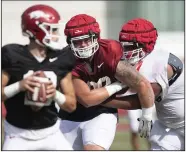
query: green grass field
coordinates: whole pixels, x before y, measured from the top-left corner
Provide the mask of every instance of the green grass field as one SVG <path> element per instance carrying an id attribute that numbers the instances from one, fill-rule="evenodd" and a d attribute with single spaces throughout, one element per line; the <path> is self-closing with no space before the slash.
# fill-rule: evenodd
<path id="1" fill-rule="evenodd" d="M 129 132 L 123 131 L 124 132 L 119 132 L 117 131 L 114 141 L 110 149 L 111 150 L 133 150 L 130 143 L 130 137 L 129 139 L 130 135 Z M 140 150 L 148 150 L 147 147 L 147 145 L 146 140 L 142 139 L 139 137 L 140 146 Z"/>
<path id="2" fill-rule="evenodd" d="M 114 141 L 110 149 L 111 150 L 133 150 L 130 142 L 130 131 L 128 127 L 118 127 L 115 137 Z M 139 137 L 139 140 L 140 150 L 148 150 L 148 144 L 146 140 L 142 138 Z M 128 125 L 128 121 L 126 116 L 125 119 L 123 115 L 121 115 L 119 121 L 119 125 L 125 126 L 125 125 L 127 126 Z"/>

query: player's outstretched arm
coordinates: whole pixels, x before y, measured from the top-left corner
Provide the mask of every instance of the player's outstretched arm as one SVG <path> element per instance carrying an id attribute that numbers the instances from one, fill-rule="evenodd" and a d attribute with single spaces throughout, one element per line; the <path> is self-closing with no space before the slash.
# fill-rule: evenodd
<path id="1" fill-rule="evenodd" d="M 76 108 L 77 103 L 76 100 L 75 93 L 72 81 L 72 75 L 70 71 L 62 80 L 61 78 L 60 85 L 60 89 L 61 89 L 63 93 L 59 92 L 61 91 L 56 91 L 56 94 L 54 99 L 58 104 L 60 107 L 61 108 L 68 112 L 73 112 Z"/>
<path id="2" fill-rule="evenodd" d="M 152 116 L 154 103 L 155 97 L 153 90 L 150 83 L 149 83 L 147 79 L 142 76 L 137 70 L 128 63 L 125 61 L 119 61 L 119 62 L 116 69 L 115 77 L 120 81 L 136 91 L 138 95 L 142 109 L 142 115 L 140 119 L 138 120 L 140 121 L 138 130 L 140 134 L 141 137 L 149 137 L 151 129 L 152 121 Z"/>
<path id="3" fill-rule="evenodd" d="M 141 103 L 142 108 L 148 108 L 153 106 L 155 98 L 153 90 L 149 81 L 144 77 L 132 66 L 127 62 L 125 61 L 119 61 L 118 65 L 117 65 L 115 77 L 121 82 L 133 89 L 138 93 L 138 96 L 140 100 L 140 105 Z"/>
<path id="4" fill-rule="evenodd" d="M 137 107 L 135 106 L 134 106 L 136 102 L 138 103 L 140 102 L 139 97 L 135 98 L 137 97 L 133 95 L 132 96 L 128 96 L 120 98 L 114 98 L 116 99 L 106 101 L 104 105 L 105 106 L 116 108 L 127 109 L 134 109 Z M 152 83 L 151 82 L 151 86 L 153 90 L 155 97 L 156 99 L 159 96 L 162 91 L 162 84 L 161 86 L 158 82 L 154 83 L 156 82 Z M 173 71 L 170 65 L 167 65 L 167 75 L 169 80 L 172 77 L 173 73 Z"/>
<path id="5" fill-rule="evenodd" d="M 120 109 L 129 110 L 141 109 L 140 101 L 138 97 L 138 95 L 134 94 L 136 95 L 134 95 L 119 97 L 116 98 L 115 96 L 111 98 L 109 98 L 102 103 L 103 106 L 107 107 Z M 155 96 L 158 97 L 160 95 L 161 91 L 162 90 L 160 85 L 157 83 L 151 83 L 151 85 L 153 89 Z"/>
<path id="6" fill-rule="evenodd" d="M 89 107 L 97 105 L 101 103 L 111 96 L 115 93 L 121 90 L 123 86 L 118 82 L 110 84 L 110 85 L 104 87 L 98 88 L 92 90 L 91 91 L 89 87 L 84 81 L 77 77 L 73 77 L 73 82 L 76 94 L 77 97 L 79 102 L 86 107 Z"/>
<path id="7" fill-rule="evenodd" d="M 102 103 L 102 106 L 107 107 L 120 109 L 129 110 L 141 109 L 141 107 L 138 96 L 137 94 L 133 95 L 127 96 L 117 98 L 113 97 L 109 98 Z"/>

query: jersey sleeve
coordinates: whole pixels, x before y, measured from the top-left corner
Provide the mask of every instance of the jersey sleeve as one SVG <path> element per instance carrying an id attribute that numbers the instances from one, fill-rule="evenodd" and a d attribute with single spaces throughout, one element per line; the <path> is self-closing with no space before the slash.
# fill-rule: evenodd
<path id="1" fill-rule="evenodd" d="M 150 59 L 150 57 L 145 60 L 142 66 L 139 71 L 150 83 L 158 83 L 160 85 L 162 90 L 161 95 L 160 95 L 162 99 L 167 95 L 169 87 L 167 75 L 167 66 L 168 62 L 167 61 L 168 55 L 166 54 L 164 55 L 162 51 L 161 54 L 163 56 L 158 56 L 158 59 L 154 60 L 153 59 L 152 57 L 156 58 L 155 57 L 157 56 L 152 56 Z"/>
<path id="2" fill-rule="evenodd" d="M 8 45 L 4 46 L 3 46 L 1 50 L 1 58 L 2 62 L 1 60 L 2 64 L 2 70 L 3 70 L 10 74 L 11 68 L 11 59 L 12 59 L 11 55 L 10 51 L 11 52 L 9 47 L 8 46 Z"/>
<path id="3" fill-rule="evenodd" d="M 76 61 L 76 59 L 72 51 L 67 47 L 66 48 L 62 48 L 64 49 L 60 51 L 58 55 L 58 60 L 60 61 L 56 64 L 59 64 L 55 66 L 58 67 L 58 65 L 60 65 L 59 70 L 58 69 L 57 73 L 59 80 L 60 80 L 66 76 L 70 71 L 71 73 L 73 68 L 74 68 Z"/>
<path id="4" fill-rule="evenodd" d="M 117 66 L 119 62 L 123 55 L 123 48 L 121 44 L 119 43 L 121 42 L 113 41 L 112 42 L 110 45 L 109 50 L 110 48 L 109 52 L 110 56 L 108 60 L 108 64 L 110 69 L 111 69 L 111 71 L 113 74 L 114 75 L 116 71 Z"/>
<path id="5" fill-rule="evenodd" d="M 166 66 L 159 67 L 157 71 L 154 75 L 154 78 L 149 79 L 151 83 L 154 82 L 158 83 L 161 87 L 162 91 L 160 95 L 162 100 L 163 99 L 165 98 L 165 97 L 168 93 L 169 85 L 167 75 L 168 75 L 167 72 L 167 63 Z"/>
<path id="6" fill-rule="evenodd" d="M 89 76 L 89 75 L 87 71 L 84 66 L 85 66 L 85 63 L 77 62 L 76 66 L 75 67 L 72 71 L 72 75 L 75 77 L 77 77 L 81 79 L 86 82 L 87 80 L 88 82 Z"/>
<path id="7" fill-rule="evenodd" d="M 76 62 L 76 59 L 72 51 L 70 49 L 67 56 L 67 62 L 68 60 L 67 64 L 68 62 L 67 67 L 67 69 L 70 73 L 72 71 L 75 66 Z"/>
<path id="8" fill-rule="evenodd" d="M 72 71 L 72 75 L 76 77 L 81 77 L 81 70 L 79 66 L 78 65 L 76 66 L 75 67 Z"/>
<path id="9" fill-rule="evenodd" d="M 81 63 L 77 63 L 77 64 L 72 71 L 72 75 L 76 77 L 82 78 L 86 79 L 85 72 L 83 68 L 83 64 Z"/>

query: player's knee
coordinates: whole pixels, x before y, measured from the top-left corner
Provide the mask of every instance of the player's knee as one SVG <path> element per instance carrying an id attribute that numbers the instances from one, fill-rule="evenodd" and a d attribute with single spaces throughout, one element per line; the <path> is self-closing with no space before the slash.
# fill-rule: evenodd
<path id="1" fill-rule="evenodd" d="M 106 149 L 102 147 L 98 145 L 93 144 L 95 145 L 91 144 L 86 144 L 88 145 L 84 145 L 84 150 L 104 150 Z"/>
<path id="2" fill-rule="evenodd" d="M 137 138 L 138 137 L 138 133 L 136 132 L 131 132 L 131 137 L 133 138 Z"/>

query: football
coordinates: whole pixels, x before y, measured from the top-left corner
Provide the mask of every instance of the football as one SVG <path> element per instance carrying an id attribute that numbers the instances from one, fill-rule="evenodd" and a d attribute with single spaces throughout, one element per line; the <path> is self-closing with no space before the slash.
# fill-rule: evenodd
<path id="1" fill-rule="evenodd" d="M 34 101 L 35 101 L 34 103 L 32 102 L 32 104 L 30 105 L 43 106 L 42 102 L 43 103 L 46 103 L 47 101 L 46 94 L 47 82 L 49 81 L 49 77 L 48 79 L 43 71 L 40 71 L 35 77 L 35 79 L 39 81 L 41 85 L 40 87 L 35 87 L 34 89 L 34 93 L 31 93 L 29 90 L 27 93 L 27 98 L 32 101 Z"/>

